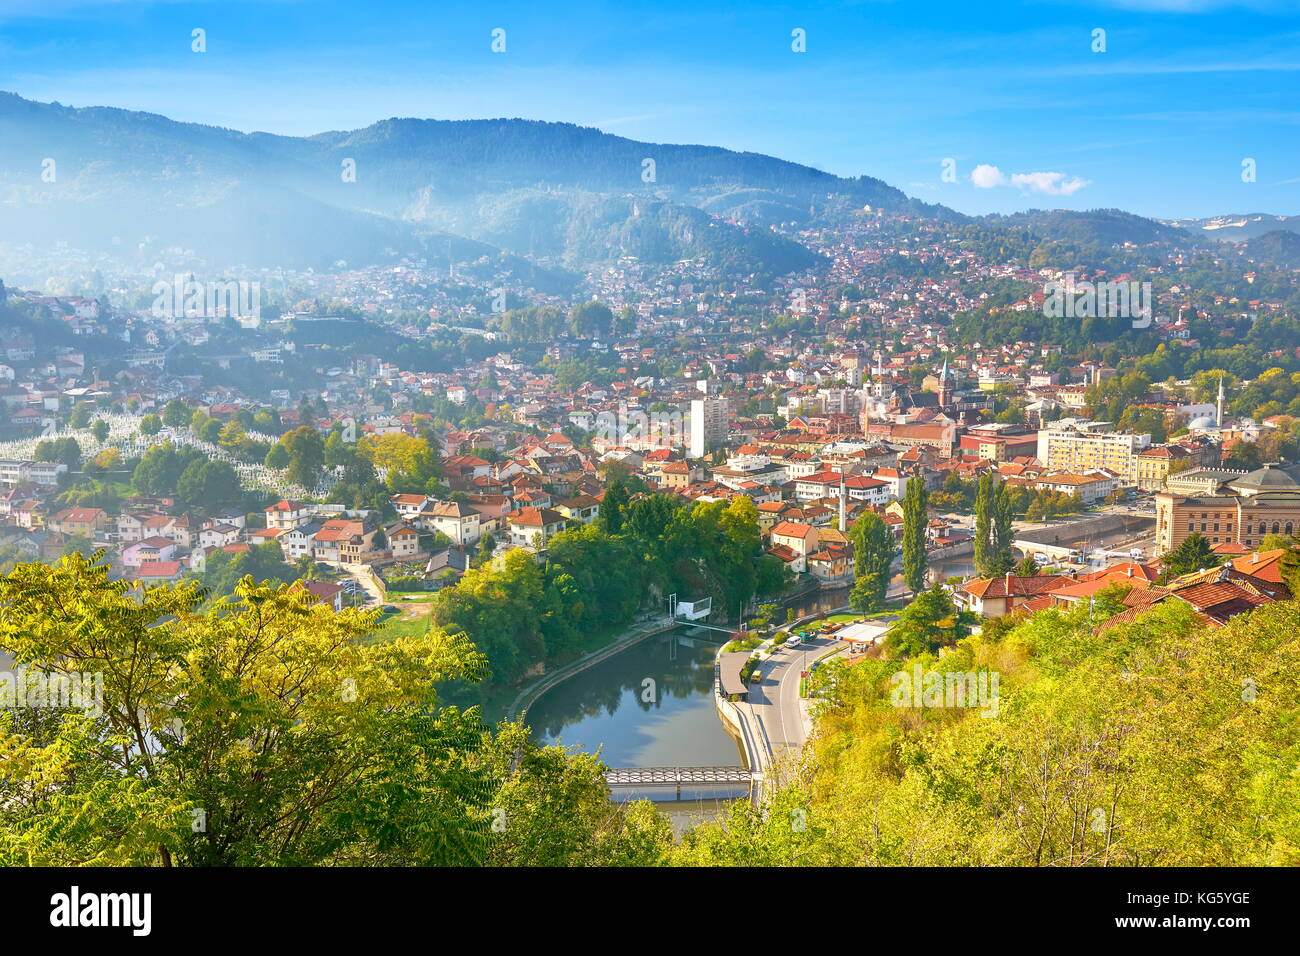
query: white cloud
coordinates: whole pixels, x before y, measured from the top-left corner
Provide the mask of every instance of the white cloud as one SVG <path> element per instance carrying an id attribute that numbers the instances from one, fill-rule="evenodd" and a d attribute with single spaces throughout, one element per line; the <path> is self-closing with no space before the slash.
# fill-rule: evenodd
<path id="1" fill-rule="evenodd" d="M 1007 180 L 1003 173 L 996 166 L 985 164 L 979 164 L 972 172 L 970 177 L 973 184 L 980 188 L 992 188 L 996 186 L 1005 184 Z"/>
<path id="2" fill-rule="evenodd" d="M 1067 177 L 1061 172 L 1034 172 L 1023 174 L 1013 174 L 1010 178 L 1010 183 L 1025 190 L 1060 196 L 1069 196 L 1088 185 L 1090 181 L 1076 177 Z"/>
<path id="3" fill-rule="evenodd" d="M 1040 172 L 1004 174 L 998 167 L 987 164 L 979 164 L 970 175 L 971 182 L 978 188 L 987 189 L 1008 184 L 1025 192 L 1033 192 L 1061 196 L 1069 196 L 1091 183 L 1087 180 L 1077 177 L 1069 177 L 1059 172 Z"/>

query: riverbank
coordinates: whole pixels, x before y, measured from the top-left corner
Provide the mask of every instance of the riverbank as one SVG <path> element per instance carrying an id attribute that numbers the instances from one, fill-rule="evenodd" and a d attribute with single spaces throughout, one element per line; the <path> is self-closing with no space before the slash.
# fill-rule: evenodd
<path id="1" fill-rule="evenodd" d="M 518 693 L 504 711 L 505 718 L 511 720 L 524 718 L 528 709 L 541 695 L 569 678 L 578 674 L 649 637 L 663 633 L 686 622 L 669 618 L 664 618 L 649 622 L 644 622 L 626 630 L 610 642 L 541 676 Z M 828 588 L 815 579 L 810 579 L 792 592 L 779 598 L 776 603 L 784 607 L 802 602 L 828 591 L 841 590 L 837 587 Z"/>
<path id="2" fill-rule="evenodd" d="M 519 692 L 506 711 L 506 720 L 523 719 L 526 715 L 527 709 L 544 693 L 565 680 L 592 667 L 647 638 L 670 630 L 682 623 L 671 618 L 665 618 L 643 623 L 625 631 L 611 643 L 590 652 L 542 676 Z"/>

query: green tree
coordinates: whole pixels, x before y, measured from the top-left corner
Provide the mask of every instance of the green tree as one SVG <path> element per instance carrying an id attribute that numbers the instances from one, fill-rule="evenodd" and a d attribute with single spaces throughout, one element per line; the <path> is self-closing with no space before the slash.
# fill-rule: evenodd
<path id="1" fill-rule="evenodd" d="M 140 433 L 147 437 L 151 437 L 159 433 L 163 425 L 161 417 L 156 414 L 149 414 L 142 417 L 140 421 Z"/>
<path id="2" fill-rule="evenodd" d="M 72 554 L 57 565 L 22 564 L 0 582 L 0 645 L 28 666 L 58 673 L 101 673 L 103 703 L 92 716 L 76 710 L 55 711 L 36 724 L 11 708 L 0 714 L 0 755 L 6 768 L 0 787 L 0 864 L 48 865 L 462 865 L 486 862 L 492 845 L 491 813 L 502 779 L 487 758 L 488 739 L 474 714 L 441 705 L 435 688 L 444 681 L 476 678 L 483 661 L 464 641 L 438 632 L 367 643 L 376 615 L 358 611 L 332 612 L 299 592 L 241 582 L 234 598 L 201 613 L 197 583 L 136 591 L 109 579 L 108 568 Z"/>
<path id="3" fill-rule="evenodd" d="M 317 429 L 307 424 L 285 434 L 281 439 L 281 443 L 285 449 L 289 460 L 287 467 L 286 479 L 309 490 L 313 489 L 319 480 L 324 461 L 324 444 Z"/>
<path id="4" fill-rule="evenodd" d="M 1031 555 L 1027 555 L 1015 566 L 1014 573 L 1018 576 L 1023 576 L 1028 577 L 1037 575 L 1041 572 L 1041 568 Z"/>
<path id="5" fill-rule="evenodd" d="M 290 457 L 288 452 L 284 445 L 277 443 L 271 447 L 264 459 L 264 466 L 272 468 L 287 468 L 290 462 Z"/>
<path id="6" fill-rule="evenodd" d="M 90 423 L 93 410 L 93 405 L 86 401 L 79 401 L 73 408 L 69 420 L 69 427 L 72 429 L 85 429 Z"/>
<path id="7" fill-rule="evenodd" d="M 958 609 L 945 589 L 937 584 L 929 589 L 921 591 L 903 611 L 888 633 L 887 647 L 895 654 L 911 657 L 935 653 L 942 647 L 951 647 L 969 634 L 971 619 L 969 613 Z"/>
<path id="8" fill-rule="evenodd" d="M 1009 489 L 1004 485 L 999 488 L 994 504 L 993 512 L 991 573 L 995 575 L 1004 574 L 1015 565 L 1014 546 L 1013 515 L 1014 505 Z"/>
<path id="9" fill-rule="evenodd" d="M 892 564 L 896 551 L 893 531 L 875 512 L 865 512 L 852 524 L 848 535 L 854 549 L 855 579 L 849 599 L 849 605 L 859 612 L 869 613 L 879 609 L 884 603 L 892 573 Z"/>
<path id="10" fill-rule="evenodd" d="M 78 532 L 67 536 L 64 541 L 63 554 L 68 555 L 76 553 L 88 558 L 96 552 L 93 543 L 89 537 L 83 533 Z"/>
<path id="11" fill-rule="evenodd" d="M 170 428 L 177 429 L 186 427 L 191 419 L 191 412 L 186 403 L 179 399 L 171 399 L 164 408 L 162 418 L 163 423 Z"/>
<path id="12" fill-rule="evenodd" d="M 613 324 L 613 314 L 608 306 L 596 301 L 586 301 L 573 306 L 570 317 L 570 328 L 575 336 L 590 338 L 604 338 L 608 336 Z"/>
<path id="13" fill-rule="evenodd" d="M 177 479 L 175 491 L 177 496 L 190 507 L 196 508 L 209 514 L 227 506 L 236 504 L 243 496 L 237 473 L 232 465 L 224 461 L 211 461 L 198 459 L 191 462 Z"/>
<path id="14" fill-rule="evenodd" d="M 624 510 L 629 501 L 629 496 L 626 483 L 622 478 L 615 478 L 607 484 L 599 509 L 599 518 L 602 526 L 607 533 L 614 534 L 622 533 L 624 519 Z"/>
<path id="15" fill-rule="evenodd" d="M 902 551 L 904 580 L 911 590 L 918 593 L 924 589 L 928 561 L 926 544 L 928 519 L 927 496 L 923 480 L 919 475 L 907 481 L 904 499 L 903 534 Z"/>
<path id="16" fill-rule="evenodd" d="M 1178 546 L 1164 554 L 1161 559 L 1163 578 L 1167 580 L 1200 570 L 1216 567 L 1222 563 L 1223 558 L 1213 552 L 1209 541 L 1198 532 L 1191 532 Z"/>
<path id="17" fill-rule="evenodd" d="M 999 573 L 993 569 L 994 542 L 993 537 L 993 521 L 994 499 L 993 479 L 991 473 L 986 473 L 979 478 L 975 507 L 975 525 L 973 546 L 975 571 L 979 577 L 991 577 Z"/>

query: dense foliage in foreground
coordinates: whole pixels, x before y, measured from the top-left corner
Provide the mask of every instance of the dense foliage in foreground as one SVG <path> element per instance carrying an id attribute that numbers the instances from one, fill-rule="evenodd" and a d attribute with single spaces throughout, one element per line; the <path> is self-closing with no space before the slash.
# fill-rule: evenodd
<path id="1" fill-rule="evenodd" d="M 697 827 L 676 841 L 667 820 L 648 804 L 610 805 L 597 758 L 532 744 L 520 725 L 484 728 L 477 712 L 441 704 L 438 685 L 476 679 L 485 661 L 471 645 L 436 628 L 427 635 L 369 644 L 373 614 L 312 606 L 301 592 L 243 581 L 235 598 L 206 607 L 195 583 L 133 592 L 77 553 L 52 566 L 25 564 L 0 580 L 0 645 L 33 670 L 103 673 L 102 709 L 8 708 L 0 711 L 0 865 L 157 864 L 194 865 L 790 865 L 813 864 L 1233 865 L 1300 864 L 1300 604 L 1267 605 L 1221 629 L 1208 629 L 1182 604 L 1171 602 L 1099 634 L 1094 623 L 1115 610 L 1112 594 L 1088 608 L 993 624 L 943 656 L 825 666 L 819 731 L 801 765 L 761 811 L 737 804 L 723 821 Z M 898 707 L 896 672 L 997 673 L 997 697 L 981 707 Z"/>
<path id="2" fill-rule="evenodd" d="M 892 705 L 900 662 L 872 661 L 829 669 L 819 731 L 797 785 L 780 794 L 765 816 L 738 807 L 725 825 L 697 830 L 675 855 L 692 863 L 931 865 L 1295 865 L 1300 860 L 1300 606 L 1292 601 L 1266 606 L 1219 629 L 1204 628 L 1187 605 L 1169 601 L 1131 622 L 1096 634 L 1085 607 L 1071 614 L 1050 611 L 966 640 L 939 661 L 921 659 L 922 668 L 955 673 L 993 671 L 1000 677 L 997 708 L 913 708 Z"/>
<path id="3" fill-rule="evenodd" d="M 197 583 L 135 591 L 77 553 L 53 566 L 25 563 L 0 580 L 0 645 L 31 673 L 102 674 L 102 701 L 91 709 L 41 706 L 24 690 L 25 706 L 0 709 L 0 865 L 424 865 L 617 863 L 645 841 L 642 830 L 664 843 L 666 824 L 642 807 L 625 813 L 608 805 L 599 765 L 593 757 L 533 746 L 520 726 L 484 729 L 477 712 L 440 705 L 436 688 L 442 682 L 475 679 L 485 663 L 471 644 L 437 631 L 378 644 L 363 641 L 377 623 L 375 613 L 315 607 L 303 592 L 242 581 L 234 598 L 206 607 Z"/>

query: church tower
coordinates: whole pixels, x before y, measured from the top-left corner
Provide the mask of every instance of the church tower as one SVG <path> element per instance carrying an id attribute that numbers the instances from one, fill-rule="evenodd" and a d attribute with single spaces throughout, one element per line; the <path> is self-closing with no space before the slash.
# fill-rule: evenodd
<path id="1" fill-rule="evenodd" d="M 938 381 L 937 394 L 938 406 L 945 408 L 951 405 L 954 397 L 953 379 L 948 367 L 948 362 L 946 357 Z"/>

